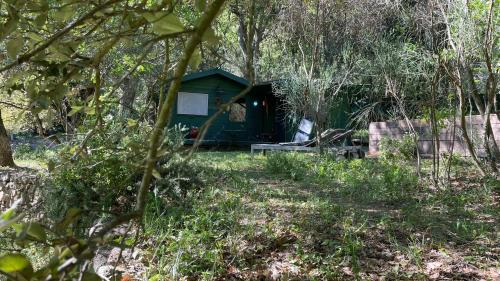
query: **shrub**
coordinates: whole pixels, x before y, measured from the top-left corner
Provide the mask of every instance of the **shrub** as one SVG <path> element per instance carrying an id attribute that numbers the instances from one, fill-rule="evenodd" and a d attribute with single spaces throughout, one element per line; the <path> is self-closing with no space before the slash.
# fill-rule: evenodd
<path id="1" fill-rule="evenodd" d="M 267 170 L 273 174 L 281 175 L 294 180 L 299 180 L 304 179 L 307 175 L 308 181 L 312 181 L 324 185 L 329 185 L 339 189 L 339 191 L 355 199 L 370 201 L 379 201 L 394 202 L 407 198 L 413 194 L 418 186 L 418 178 L 413 170 L 409 167 L 391 160 L 361 159 L 357 159 L 350 161 L 337 161 L 333 158 L 327 155 L 323 156 L 311 157 L 307 154 L 291 153 L 274 153 L 267 156 L 266 166 Z"/>
<path id="2" fill-rule="evenodd" d="M 144 156 L 148 148 L 146 140 L 151 129 L 150 125 L 142 124 L 131 126 L 124 122 L 116 121 L 107 123 L 106 133 L 97 134 L 87 142 L 87 148 L 75 161 L 71 158 L 79 148 L 80 140 L 64 145 L 52 166 L 56 167 L 52 172 L 50 187 L 46 191 L 46 210 L 50 218 L 57 220 L 61 218 L 68 208 L 74 207 L 90 211 L 87 222 L 94 222 L 98 217 L 91 214 L 114 213 L 119 214 L 129 210 L 135 200 L 135 194 L 142 177 Z M 188 189 L 200 188 L 202 182 L 196 179 L 200 172 L 191 169 L 189 164 L 180 157 L 178 151 L 182 143 L 181 133 L 177 127 L 167 131 L 161 147 L 159 163 L 154 174 L 157 179 L 153 185 L 158 194 L 177 200 L 186 194 Z"/>
<path id="3" fill-rule="evenodd" d="M 417 152 L 417 145 L 415 141 L 414 135 L 410 133 L 405 133 L 401 139 L 388 138 L 386 137 L 382 138 L 380 142 L 380 150 L 383 158 L 390 160 L 398 160 L 409 161 L 415 159 Z"/>
<path id="4" fill-rule="evenodd" d="M 15 146 L 13 151 L 13 155 L 15 159 L 24 160 L 46 160 L 53 157 L 55 154 L 55 150 L 47 148 L 44 144 L 34 145 L 27 143 L 23 143 Z"/>
<path id="5" fill-rule="evenodd" d="M 368 144 L 369 142 L 369 131 L 366 129 L 362 129 L 360 130 L 356 130 L 352 135 L 352 139 L 358 139 L 360 140 L 362 144 Z"/>
<path id="6" fill-rule="evenodd" d="M 267 156 L 266 166 L 265 166 L 268 171 L 274 174 L 278 174 L 294 180 L 298 180 L 303 179 L 307 172 L 307 163 L 305 154 L 294 153 L 280 152 L 270 153 L 268 157 Z"/>
<path id="7" fill-rule="evenodd" d="M 60 219 L 67 209 L 71 207 L 95 211 L 119 212 L 122 208 L 127 208 L 132 195 L 136 190 L 135 184 L 140 178 L 142 151 L 145 151 L 144 141 L 139 136 L 144 136 L 146 130 L 130 131 L 126 128 L 123 133 L 116 132 L 117 128 L 110 128 L 111 134 L 98 134 L 89 141 L 87 149 L 73 162 L 72 157 L 79 149 L 79 142 L 69 143 L 62 146 L 59 155 L 51 166 L 57 167 L 52 171 L 50 186 L 46 195 L 47 202 L 46 207 L 50 218 Z M 88 216 L 91 221 L 96 217 Z M 117 201 L 121 197 L 120 203 Z"/>
<path id="8" fill-rule="evenodd" d="M 339 191 L 356 199 L 366 200 L 395 201 L 399 200 L 409 195 L 414 191 L 418 184 L 418 179 L 415 174 L 410 168 L 388 161 L 383 161 L 371 159 L 358 159 L 350 161 L 335 161 L 324 159 L 318 166 L 315 172 L 318 179 L 323 181 L 328 180 L 334 183 L 340 183 Z"/>
<path id="9" fill-rule="evenodd" d="M 189 192 L 195 192 L 200 191 L 205 184 L 206 170 L 201 166 L 192 161 L 187 161 L 178 155 L 174 155 L 169 161 L 166 161 L 157 168 L 162 177 L 156 180 L 155 187 L 155 194 L 172 200 L 184 200 L 187 196 Z"/>

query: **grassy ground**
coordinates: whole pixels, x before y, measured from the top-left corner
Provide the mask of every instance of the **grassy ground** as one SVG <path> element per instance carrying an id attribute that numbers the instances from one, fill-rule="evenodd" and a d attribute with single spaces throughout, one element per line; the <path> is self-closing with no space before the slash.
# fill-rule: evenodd
<path id="1" fill-rule="evenodd" d="M 341 162 L 304 154 L 277 154 L 253 157 L 243 152 L 205 152 L 197 154 L 195 161 L 205 167 L 206 190 L 190 197 L 184 202 L 165 202 L 159 199 L 152 199 L 147 212 L 145 230 L 148 241 L 145 245 L 150 277 L 157 280 L 269 280 L 347 280 L 351 279 L 382 280 L 498 280 L 500 251 L 498 227 L 499 210 L 498 205 L 499 182 L 495 180 L 480 180 L 472 176 L 465 162 L 453 169 L 451 185 L 437 188 L 417 178 L 411 165 L 370 159 Z"/>

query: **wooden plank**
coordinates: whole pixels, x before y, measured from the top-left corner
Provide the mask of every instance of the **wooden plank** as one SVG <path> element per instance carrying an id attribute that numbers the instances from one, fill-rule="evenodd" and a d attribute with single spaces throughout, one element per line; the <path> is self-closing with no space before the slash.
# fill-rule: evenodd
<path id="1" fill-rule="evenodd" d="M 274 151 L 319 151 L 319 148 L 315 147 L 295 146 L 284 145 L 276 144 L 252 144 L 251 147 L 251 153 L 254 153 L 254 151 L 259 150 L 263 150 L 263 151 L 267 150 Z"/>

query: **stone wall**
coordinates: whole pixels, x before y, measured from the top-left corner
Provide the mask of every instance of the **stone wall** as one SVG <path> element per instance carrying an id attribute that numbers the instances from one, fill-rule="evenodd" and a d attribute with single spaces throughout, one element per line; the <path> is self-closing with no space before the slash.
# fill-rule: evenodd
<path id="1" fill-rule="evenodd" d="M 21 211 L 26 211 L 33 215 L 37 215 L 40 204 L 40 193 L 42 182 L 40 175 L 36 171 L 28 169 L 14 169 L 0 168 L 0 207 L 2 212 L 8 209 L 17 199 L 22 199 L 19 207 Z"/>
<path id="2" fill-rule="evenodd" d="M 411 132 L 407 122 L 403 121 L 382 122 L 372 122 L 369 127 L 369 155 L 378 155 L 380 148 L 380 140 L 385 137 L 390 138 L 401 139 L 404 134 Z M 463 131 L 459 124 L 460 122 L 457 118 L 455 130 L 453 120 L 446 120 L 439 132 L 440 146 L 439 153 L 457 153 L 465 156 L 469 156 L 465 142 L 463 138 Z M 419 136 L 419 141 L 418 145 L 421 155 L 432 155 L 433 142 L 432 138 L 431 127 L 429 123 L 422 120 L 411 120 L 412 125 Z M 484 134 L 483 125 L 483 121 L 480 115 L 467 116 L 467 129 L 469 136 L 477 146 L 479 156 L 484 155 L 484 148 L 482 144 Z M 496 142 L 500 145 L 500 121 L 496 115 L 491 115 L 491 120 Z"/>

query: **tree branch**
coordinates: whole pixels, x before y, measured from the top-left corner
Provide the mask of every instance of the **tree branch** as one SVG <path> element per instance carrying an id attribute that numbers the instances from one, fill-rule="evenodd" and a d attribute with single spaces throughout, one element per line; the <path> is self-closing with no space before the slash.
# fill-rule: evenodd
<path id="1" fill-rule="evenodd" d="M 40 52 L 44 50 L 57 40 L 65 35 L 75 28 L 79 26 L 89 19 L 93 17 L 95 13 L 96 13 L 104 9 L 113 4 L 115 4 L 124 1 L 122 0 L 111 0 L 96 7 L 86 14 L 80 18 L 53 35 L 46 41 L 41 45 L 35 49 L 18 57 L 17 60 L 1 68 L 0 69 L 0 73 L 1 73 L 14 67 L 22 64 L 26 62 L 31 58 Z"/>

